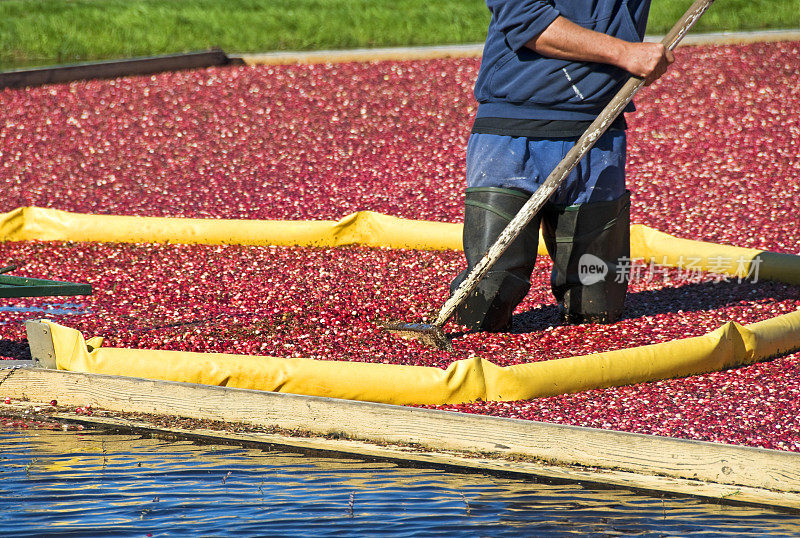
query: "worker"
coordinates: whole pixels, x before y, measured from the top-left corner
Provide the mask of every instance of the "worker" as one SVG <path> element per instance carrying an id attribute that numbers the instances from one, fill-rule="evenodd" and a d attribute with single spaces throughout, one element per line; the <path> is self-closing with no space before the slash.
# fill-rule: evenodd
<path id="1" fill-rule="evenodd" d="M 648 84 L 660 77 L 675 58 L 661 43 L 642 43 L 651 0 L 486 0 L 491 17 L 474 93 L 479 104 L 468 142 L 463 243 L 468 266 L 451 284 L 452 293 L 483 256 L 512 219 L 632 74 L 645 79 Z M 500 258 L 456 312 L 458 322 L 472 330 L 510 331 L 513 311 L 528 293 L 536 257 L 540 227 L 553 264 L 551 286 L 563 323 L 615 322 L 622 313 L 628 282 L 625 261 L 629 264 L 630 194 L 625 185 L 626 127 L 624 116 L 620 115 Z M 587 266 L 593 273 L 582 274 Z"/>

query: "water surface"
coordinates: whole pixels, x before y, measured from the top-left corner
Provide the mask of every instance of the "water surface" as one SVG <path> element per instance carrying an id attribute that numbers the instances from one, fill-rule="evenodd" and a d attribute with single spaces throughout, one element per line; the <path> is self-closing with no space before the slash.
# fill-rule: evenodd
<path id="1" fill-rule="evenodd" d="M 0 526 L 5 536 L 225 536 L 305 535 L 478 536 L 638 535 L 679 536 L 694 534 L 713 536 L 785 535 L 800 533 L 800 516 L 749 508 L 715 506 L 692 499 L 656 498 L 623 491 L 597 490 L 576 485 L 549 485 L 483 475 L 450 473 L 429 469 L 401 468 L 392 463 L 313 457 L 297 454 L 153 439 L 134 435 L 111 435 L 98 432 L 0 431 Z"/>

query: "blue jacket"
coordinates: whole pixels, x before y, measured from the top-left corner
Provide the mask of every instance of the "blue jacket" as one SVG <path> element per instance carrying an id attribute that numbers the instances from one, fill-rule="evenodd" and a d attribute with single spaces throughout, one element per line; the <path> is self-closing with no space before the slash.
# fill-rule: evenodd
<path id="1" fill-rule="evenodd" d="M 541 56 L 524 45 L 545 29 L 560 15 L 584 27 L 629 41 L 642 42 L 651 0 L 486 0 L 491 16 L 483 57 L 475 88 L 475 96 L 479 103 L 477 117 L 574 120 L 593 120 L 630 76 L 625 71 L 605 64 L 559 60 Z"/>

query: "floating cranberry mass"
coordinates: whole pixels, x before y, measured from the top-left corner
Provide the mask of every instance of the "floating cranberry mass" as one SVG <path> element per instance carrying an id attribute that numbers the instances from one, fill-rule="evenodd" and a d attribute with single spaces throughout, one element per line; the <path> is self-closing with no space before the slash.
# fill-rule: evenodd
<path id="1" fill-rule="evenodd" d="M 214 218 L 335 219 L 364 208 L 403 217 L 457 222 L 461 220 L 465 145 L 475 104 L 470 92 L 479 64 L 474 58 L 423 61 L 301 66 L 235 67 L 0 91 L 0 183 L 4 194 L 0 210 L 33 205 L 90 213 Z M 382 333 L 377 324 L 385 319 L 429 319 L 443 303 L 450 279 L 462 268 L 462 253 L 352 248 L 339 249 L 29 242 L 0 244 L 0 258 L 27 262 L 16 274 L 93 284 L 93 297 L 8 300 L 0 314 L 0 338 L 13 344 L 25 341 L 21 321 L 42 316 L 108 340 L 103 345 L 439 366 L 475 355 L 506 365 L 635 346 L 703 334 L 730 320 L 748 324 L 800 308 L 799 288 L 770 282 L 688 282 L 674 269 L 633 282 L 624 319 L 613 325 L 559 326 L 547 281 L 549 261 L 540 259 L 530 295 L 517 311 L 512 334 L 456 334 L 453 353 L 441 352 Z M 683 237 L 793 253 L 800 251 L 796 209 L 800 193 L 800 118 L 800 42 L 681 49 L 672 71 L 637 97 L 638 112 L 629 115 L 629 183 L 634 195 L 633 220 Z M 519 402 L 480 402 L 450 407 L 461 411 L 800 451 L 800 354 L 744 368 L 689 378 Z M 1 346 L 9 357 L 22 357 L 21 345 Z"/>

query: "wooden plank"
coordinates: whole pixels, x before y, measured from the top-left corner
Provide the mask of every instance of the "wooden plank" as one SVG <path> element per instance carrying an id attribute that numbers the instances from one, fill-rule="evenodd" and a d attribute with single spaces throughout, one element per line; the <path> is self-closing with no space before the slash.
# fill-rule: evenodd
<path id="1" fill-rule="evenodd" d="M 800 454 L 780 451 L 518 420 L 416 408 L 249 390 L 40 369 L 16 369 L 1 378 L 0 384 L 3 395 L 46 402 L 56 398 L 61 404 L 82 405 L 86 403 L 109 410 L 148 413 L 269 426 L 380 443 L 413 444 L 440 451 L 446 450 L 506 457 L 519 455 L 553 465 L 594 467 L 635 473 L 789 492 L 800 492 Z"/>
<path id="2" fill-rule="evenodd" d="M 174 71 L 244 63 L 241 59 L 228 57 L 220 48 L 206 51 L 107 61 L 19 70 L 0 73 L 0 88 L 16 88 L 91 79 L 103 79 L 120 77 L 145 75 L 167 71 Z"/>
<path id="3" fill-rule="evenodd" d="M 528 479 L 549 483 L 578 483 L 595 487 L 627 489 L 647 494 L 697 497 L 719 504 L 753 505 L 792 512 L 800 512 L 800 494 L 779 492 L 739 486 L 731 486 L 667 477 L 642 475 L 620 471 L 574 467 L 562 467 L 530 462 L 483 458 L 466 455 L 423 451 L 406 447 L 377 445 L 362 441 L 308 437 L 294 437 L 271 433 L 238 433 L 201 428 L 182 428 L 166 427 L 148 422 L 124 418 L 77 415 L 56 412 L 48 417 L 67 423 L 76 423 L 116 432 L 123 431 L 212 443 L 233 444 L 254 448 L 271 449 L 277 448 L 326 456 L 346 456 L 369 460 L 389 461 L 405 466 L 437 468 L 457 472 L 475 472 Z M 22 404 L 16 407 L 23 409 L 35 404 Z"/>
<path id="4" fill-rule="evenodd" d="M 17 360 L 11 359 L 9 360 L 0 360 L 0 369 L 21 368 L 30 368 L 38 366 L 37 362 L 33 360 Z"/>
<path id="5" fill-rule="evenodd" d="M 249 65 L 270 65 L 305 64 L 382 61 L 414 60 L 446 58 L 478 57 L 482 55 L 483 43 L 477 44 L 434 46 L 408 47 L 367 48 L 355 49 L 304 51 L 289 51 L 240 54 L 243 61 Z"/>
<path id="6" fill-rule="evenodd" d="M 759 43 L 790 41 L 796 41 L 800 40 L 800 30 L 794 29 L 777 29 L 773 30 L 765 30 L 726 32 L 696 33 L 687 35 L 680 46 L 721 45 Z M 660 42 L 661 36 L 646 36 L 645 41 L 652 42 Z"/>
<path id="7" fill-rule="evenodd" d="M 480 57 L 483 51 L 483 43 L 456 45 L 349 49 L 309 51 L 289 51 L 254 53 L 244 53 L 240 55 L 242 60 L 249 65 L 274 65 L 382 61 L 399 61 L 447 58 Z M 728 32 L 688 34 L 678 46 L 737 44 L 761 42 L 792 41 L 800 40 L 800 30 L 767 30 L 748 32 Z M 649 42 L 660 42 L 664 36 L 646 36 L 645 40 Z"/>

